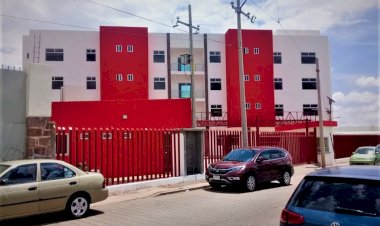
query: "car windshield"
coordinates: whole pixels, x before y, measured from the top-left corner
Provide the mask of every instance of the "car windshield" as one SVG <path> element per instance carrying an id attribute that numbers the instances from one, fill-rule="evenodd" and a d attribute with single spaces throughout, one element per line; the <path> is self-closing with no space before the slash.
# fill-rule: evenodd
<path id="1" fill-rule="evenodd" d="M 11 166 L 7 165 L 0 164 L 0 174 L 4 172 L 4 171 L 10 167 Z"/>
<path id="2" fill-rule="evenodd" d="M 255 150 L 239 149 L 235 150 L 234 150 L 227 154 L 222 160 L 225 161 L 233 161 L 246 162 L 250 160 L 255 156 L 256 152 Z"/>
<path id="3" fill-rule="evenodd" d="M 298 207 L 323 211 L 342 213 L 355 215 L 376 216 L 380 216 L 380 182 L 376 181 L 366 180 L 330 178 L 331 179 L 305 179 L 300 186 L 290 204 L 290 205 Z"/>
<path id="4" fill-rule="evenodd" d="M 374 148 L 367 147 L 369 148 L 358 148 L 355 153 L 358 154 L 374 154 Z"/>

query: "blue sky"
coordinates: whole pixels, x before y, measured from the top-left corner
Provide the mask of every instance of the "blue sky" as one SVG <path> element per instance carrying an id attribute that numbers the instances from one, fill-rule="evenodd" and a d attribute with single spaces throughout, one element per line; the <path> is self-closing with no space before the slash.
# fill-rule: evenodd
<path id="1" fill-rule="evenodd" d="M 340 127 L 379 127 L 379 91 L 380 87 L 379 70 L 379 20 L 380 5 L 378 0 L 248 0 L 243 8 L 244 12 L 249 12 L 258 18 L 254 24 L 242 17 L 242 27 L 248 29 L 293 29 L 320 30 L 322 34 L 329 37 L 331 58 L 332 86 L 332 96 L 336 101 L 334 105 L 334 115 Z M 182 32 L 171 28 L 179 15 L 182 21 L 187 21 L 187 5 L 192 4 L 193 24 L 200 24 L 200 33 L 224 33 L 229 28 L 236 28 L 236 15 L 232 9 L 228 0 L 168 0 L 164 1 L 156 0 L 40 0 L 1 0 L 1 6 L 0 63 L 7 65 L 21 67 L 22 41 L 22 35 L 27 35 L 30 29 L 81 30 L 87 29 L 73 26 L 88 27 L 88 30 L 97 30 L 100 25 L 129 26 L 139 26 L 148 27 L 149 32 Z M 156 21 L 167 26 L 133 16 L 124 12 L 130 13 Z M 71 25 L 67 26 L 40 22 L 35 20 Z M 124 11 L 122 12 L 99 5 L 103 4 Z M 280 20 L 281 26 L 276 22 Z"/>

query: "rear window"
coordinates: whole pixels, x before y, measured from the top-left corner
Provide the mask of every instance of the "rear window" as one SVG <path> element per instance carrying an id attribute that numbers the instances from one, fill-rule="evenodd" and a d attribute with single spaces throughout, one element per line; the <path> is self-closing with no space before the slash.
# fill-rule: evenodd
<path id="1" fill-rule="evenodd" d="M 360 154 L 374 154 L 375 150 L 374 146 L 373 148 L 371 147 L 367 147 L 369 148 L 358 148 L 355 152 L 355 153 Z"/>
<path id="2" fill-rule="evenodd" d="M 334 178 L 320 179 L 309 178 L 304 180 L 293 197 L 289 205 L 297 207 L 332 212 L 344 213 L 357 215 L 380 216 L 380 182 L 378 181 Z"/>

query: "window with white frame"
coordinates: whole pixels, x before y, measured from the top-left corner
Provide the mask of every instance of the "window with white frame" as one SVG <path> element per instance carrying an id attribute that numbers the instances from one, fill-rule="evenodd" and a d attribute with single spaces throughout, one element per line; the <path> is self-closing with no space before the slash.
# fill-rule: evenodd
<path id="1" fill-rule="evenodd" d="M 222 117 L 222 105 L 211 105 L 211 116 L 214 117 Z"/>
<path id="2" fill-rule="evenodd" d="M 243 53 L 245 54 L 249 54 L 249 48 L 245 47 L 244 46 Z"/>
<path id="3" fill-rule="evenodd" d="M 116 52 L 122 52 L 122 45 L 116 45 Z"/>
<path id="4" fill-rule="evenodd" d="M 275 90 L 282 90 L 283 88 L 283 82 L 282 78 L 274 78 L 274 86 Z"/>
<path id="5" fill-rule="evenodd" d="M 261 76 L 259 75 L 254 75 L 254 80 L 257 81 L 261 81 Z"/>
<path id="6" fill-rule="evenodd" d="M 89 61 L 96 61 L 96 50 L 94 49 L 87 49 L 86 52 L 86 60 Z"/>
<path id="7" fill-rule="evenodd" d="M 251 107 L 250 103 L 245 103 L 245 105 L 246 109 L 250 109 Z"/>
<path id="8" fill-rule="evenodd" d="M 306 116 L 317 116 L 318 114 L 318 105 L 316 104 L 303 104 L 303 115 Z"/>
<path id="9" fill-rule="evenodd" d="M 127 48 L 127 52 L 134 52 L 134 50 L 133 45 L 128 45 Z"/>
<path id="10" fill-rule="evenodd" d="M 61 89 L 62 86 L 63 88 L 64 82 L 64 81 L 63 77 L 52 77 L 52 89 Z"/>
<path id="11" fill-rule="evenodd" d="M 96 77 L 87 77 L 86 84 L 87 89 L 96 89 Z"/>
<path id="12" fill-rule="evenodd" d="M 317 83 L 316 78 L 302 78 L 302 89 L 307 90 L 313 89 L 317 89 Z"/>
<path id="13" fill-rule="evenodd" d="M 116 74 L 116 80 L 119 81 L 123 81 L 123 75 L 121 74 Z"/>
<path id="14" fill-rule="evenodd" d="M 278 116 L 282 116 L 284 115 L 284 111 L 283 104 L 276 104 L 275 107 L 275 115 Z"/>
<path id="15" fill-rule="evenodd" d="M 165 77 L 155 77 L 154 80 L 154 90 L 165 90 Z"/>
<path id="16" fill-rule="evenodd" d="M 244 75 L 244 81 L 249 81 L 249 75 Z"/>
<path id="17" fill-rule="evenodd" d="M 127 77 L 127 81 L 133 81 L 134 79 L 134 75 L 132 74 L 128 74 Z"/>
<path id="18" fill-rule="evenodd" d="M 259 54 L 260 50 L 259 48 L 254 48 L 254 54 Z"/>
<path id="19" fill-rule="evenodd" d="M 221 79 L 219 78 L 210 78 L 210 90 L 221 90 Z"/>
<path id="20" fill-rule="evenodd" d="M 261 103 L 255 103 L 255 109 L 261 109 L 262 107 Z"/>
<path id="21" fill-rule="evenodd" d="M 161 50 L 154 50 L 153 53 L 154 51 L 153 56 L 153 62 L 158 63 L 165 63 L 165 51 Z"/>
<path id="22" fill-rule="evenodd" d="M 64 61 L 64 50 L 62 49 L 47 48 L 45 54 L 45 60 L 48 61 Z"/>
<path id="23" fill-rule="evenodd" d="M 315 64 L 316 62 L 316 56 L 315 52 L 301 52 L 301 63 L 304 64 Z"/>
<path id="24" fill-rule="evenodd" d="M 274 64 L 281 64 L 282 62 L 282 53 L 280 52 L 274 52 L 273 56 Z"/>
<path id="25" fill-rule="evenodd" d="M 221 55 L 220 51 L 210 51 L 209 55 L 209 59 L 210 63 L 220 63 L 221 61 Z"/>

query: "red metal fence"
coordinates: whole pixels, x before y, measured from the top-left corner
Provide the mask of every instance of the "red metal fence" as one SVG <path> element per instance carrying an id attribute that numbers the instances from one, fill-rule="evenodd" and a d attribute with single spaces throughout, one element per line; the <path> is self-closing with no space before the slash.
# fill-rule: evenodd
<path id="1" fill-rule="evenodd" d="M 304 133 L 276 132 L 260 132 L 248 131 L 248 146 L 265 146 L 280 147 L 289 151 L 292 156 L 294 164 L 317 162 L 317 141 L 315 135 L 308 135 Z M 205 145 L 205 149 L 204 160 L 205 166 L 220 159 L 230 151 L 233 149 L 240 147 L 241 137 L 241 131 L 222 130 L 206 130 L 204 135 Z"/>
<path id="2" fill-rule="evenodd" d="M 180 134 L 179 130 L 151 129 L 124 129 L 120 128 L 98 129 L 58 128 L 56 132 L 56 158 L 70 163 L 86 171 L 100 171 L 106 179 L 106 185 L 110 185 L 124 183 L 179 176 L 180 174 Z"/>

